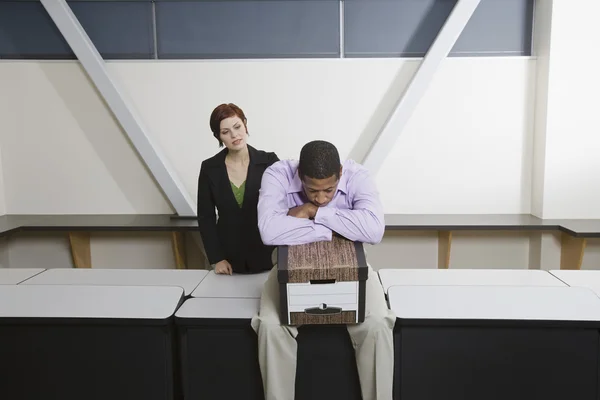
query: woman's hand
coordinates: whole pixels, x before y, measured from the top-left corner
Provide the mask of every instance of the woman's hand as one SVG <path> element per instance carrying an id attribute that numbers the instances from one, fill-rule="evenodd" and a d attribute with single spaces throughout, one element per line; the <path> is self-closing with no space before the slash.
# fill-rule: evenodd
<path id="1" fill-rule="evenodd" d="M 232 268 L 230 264 L 227 260 L 222 260 L 215 265 L 215 273 L 218 274 L 223 274 L 232 275 Z"/>

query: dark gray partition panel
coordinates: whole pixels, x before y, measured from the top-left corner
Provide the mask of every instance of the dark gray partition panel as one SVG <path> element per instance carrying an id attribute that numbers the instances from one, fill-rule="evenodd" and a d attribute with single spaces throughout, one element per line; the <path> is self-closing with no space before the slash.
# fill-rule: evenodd
<path id="1" fill-rule="evenodd" d="M 134 399 L 157 400 L 173 400 L 179 397 L 180 389 L 176 382 L 175 341 L 173 315 L 183 299 L 183 289 L 175 287 L 152 287 L 49 285 L 0 285 L 0 391 L 3 399 L 36 400 L 47 398 L 66 400 L 130 400 Z"/>
<path id="2" fill-rule="evenodd" d="M 258 360 L 257 336 L 250 324 L 252 316 L 257 312 L 260 300 L 255 298 L 191 298 L 184 303 L 176 314 L 176 322 L 179 334 L 181 354 L 181 369 L 185 399 L 212 400 L 231 399 L 260 400 L 264 399 L 262 382 Z M 328 400 L 332 399 L 361 400 L 361 394 L 353 348 L 345 326 L 313 326 L 302 326 L 297 337 L 298 348 L 295 395 L 296 400 Z"/>
<path id="3" fill-rule="evenodd" d="M 501 230 L 550 231 L 559 229 L 559 225 L 554 221 L 547 222 L 530 214 L 386 214 L 385 219 L 386 229 L 391 230 Z"/>
<path id="4" fill-rule="evenodd" d="M 104 59 L 134 59 L 153 58 L 154 54 L 152 3 L 147 1 L 69 1 L 69 6 Z M 74 59 L 75 57 L 68 44 L 42 5 L 39 1 L 0 1 L 0 58 L 25 59 Z"/>
<path id="5" fill-rule="evenodd" d="M 584 219 L 574 220 L 570 219 L 568 220 L 556 220 L 557 223 L 560 224 L 561 230 L 572 235 L 576 237 L 595 238 L 600 238 L 600 219 Z"/>
<path id="6" fill-rule="evenodd" d="M 254 0 L 225 0 L 223 1 L 160 1 L 156 3 L 156 17 L 159 58 L 254 58 L 317 57 L 339 57 L 339 0 L 270 1 Z"/>
<path id="7" fill-rule="evenodd" d="M 193 298 L 186 301 L 176 313 L 176 322 L 178 330 L 183 393 L 186 400 L 203 399 L 235 399 L 258 400 L 264 399 L 261 376 L 258 363 L 257 338 L 250 325 L 251 318 L 258 311 L 259 299 L 239 299 Z"/>
<path id="8" fill-rule="evenodd" d="M 426 53 L 450 14 L 457 0 L 346 0 L 344 8 L 344 40 L 346 57 L 420 57 Z M 482 0 L 474 14 L 449 55 L 530 55 L 533 20 L 533 0 Z"/>
<path id="9" fill-rule="evenodd" d="M 568 287 L 452 286 L 391 286 L 388 291 L 390 306 L 397 316 L 395 343 L 397 368 L 395 374 L 395 400 L 447 399 L 478 400 L 483 398 L 491 400 L 528 400 L 532 399 L 559 400 L 575 397 L 579 400 L 598 400 L 600 300 L 591 290 Z"/>

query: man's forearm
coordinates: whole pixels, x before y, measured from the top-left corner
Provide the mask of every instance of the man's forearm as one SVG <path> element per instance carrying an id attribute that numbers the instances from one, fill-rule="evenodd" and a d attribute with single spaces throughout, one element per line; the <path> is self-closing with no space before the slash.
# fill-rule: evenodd
<path id="1" fill-rule="evenodd" d="M 328 207 L 326 208 L 320 208 L 317 212 L 314 220 L 317 225 L 321 225 L 328 228 L 349 240 L 372 244 L 380 243 L 385 229 L 385 224 L 382 216 L 366 209 L 352 210 Z"/>
<path id="2" fill-rule="evenodd" d="M 321 241 L 326 241 L 331 240 L 332 232 L 329 228 L 323 225 L 317 224 L 313 221 L 305 218 L 298 218 L 286 215 L 272 215 L 259 220 L 259 229 L 263 243 L 266 245 L 297 245 Z"/>

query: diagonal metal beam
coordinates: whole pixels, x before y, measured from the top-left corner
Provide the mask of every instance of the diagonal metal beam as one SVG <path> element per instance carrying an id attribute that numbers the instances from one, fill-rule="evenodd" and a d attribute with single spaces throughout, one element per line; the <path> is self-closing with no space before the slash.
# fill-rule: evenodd
<path id="1" fill-rule="evenodd" d="M 386 120 L 381 130 L 372 143 L 362 163 L 375 175 L 391 150 L 397 138 L 403 130 L 424 94 L 443 60 L 447 57 L 461 33 L 464 29 L 479 4 L 481 0 L 458 0 L 453 9 L 421 63 L 419 67 L 392 111 Z"/>
<path id="2" fill-rule="evenodd" d="M 141 117 L 136 112 L 131 101 L 127 98 L 123 89 L 110 75 L 107 70 L 103 59 L 65 0 L 41 0 L 42 4 L 57 27 L 75 54 L 90 78 L 119 122 L 140 156 L 178 214 L 184 216 L 196 216 L 195 205 L 186 189 L 165 156 L 151 139 Z"/>

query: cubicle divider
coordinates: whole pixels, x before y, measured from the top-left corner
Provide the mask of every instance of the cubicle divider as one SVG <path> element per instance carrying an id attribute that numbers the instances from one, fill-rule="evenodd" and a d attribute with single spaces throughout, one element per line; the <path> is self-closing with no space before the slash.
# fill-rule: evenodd
<path id="1" fill-rule="evenodd" d="M 175 400 L 177 391 L 173 358 L 175 338 L 173 315 L 183 300 L 183 289 L 177 287 L 62 285 L 22 285 L 0 286 L 0 353 L 2 357 L 0 364 L 0 386 L 3 398 L 29 400 L 45 398 L 55 398 L 63 400 L 128 400 L 138 398 L 150 400 Z"/>
<path id="2" fill-rule="evenodd" d="M 258 311 L 259 298 L 221 298 L 192 298 L 186 301 L 176 313 L 176 318 L 180 355 L 179 359 L 183 389 L 184 399 L 233 399 L 260 400 L 264 398 L 261 376 L 258 361 L 257 338 L 250 325 L 251 318 Z"/>
<path id="3" fill-rule="evenodd" d="M 391 286 L 388 292 L 391 308 L 397 313 L 396 340 L 396 357 L 398 366 L 395 378 L 396 400 L 412 400 L 430 398 L 445 398 L 466 400 L 533 399 L 558 400 L 575 397 L 579 400 L 597 400 L 600 353 L 600 300 L 592 291 L 582 288 L 538 286 L 407 286 Z"/>
<path id="4" fill-rule="evenodd" d="M 420 270 L 388 269 L 379 271 L 382 286 L 387 295 L 390 308 L 396 313 L 397 319 L 395 330 L 395 400 L 409 400 L 426 398 L 497 399 L 561 399 L 575 395 L 579 399 L 596 399 L 599 388 L 600 336 L 600 298 L 592 290 L 581 287 L 569 287 L 569 281 L 593 288 L 594 282 L 600 283 L 600 271 L 568 271 L 514 270 Z"/>
<path id="5" fill-rule="evenodd" d="M 208 275 L 210 271 L 204 270 L 149 269 L 91 269 L 69 268 L 53 268 L 45 271 L 25 281 L 21 285 L 63 285 L 74 286 L 89 285 L 93 286 L 146 287 L 177 287 L 183 290 L 184 300 L 190 297 L 192 293 Z M 171 337 L 172 341 L 170 346 L 172 350 L 171 359 L 173 378 L 173 385 L 174 399 L 182 398 L 181 375 L 179 356 L 179 341 L 174 333 Z M 170 318 L 167 330 L 175 332 L 174 318 Z M 180 304 L 173 310 L 174 314 L 177 310 Z"/>
<path id="6" fill-rule="evenodd" d="M 260 295 L 268 274 L 222 276 L 210 271 L 176 270 L 66 270 L 32 270 L 0 285 L 0 353 L 11 363 L 0 363 L 0 386 L 8 398 L 31 399 L 50 396 L 65 399 L 129 399 L 134 398 L 178 400 L 237 398 L 264 399 L 258 356 L 258 339 L 249 322 L 259 309 Z M 470 399 L 531 398 L 559 399 L 577 392 L 579 399 L 591 399 L 599 391 L 600 339 L 600 271 L 482 270 L 429 270 L 381 269 L 378 275 L 392 311 L 396 312 L 394 398 L 400 400 L 434 397 Z M 345 326 L 305 326 L 299 328 L 295 398 L 299 399 L 361 399 L 354 352 Z M 30 385 L 32 376 L 39 385 Z"/>
<path id="7" fill-rule="evenodd" d="M 262 289 L 269 272 L 256 275 L 235 274 L 231 276 L 218 275 L 211 271 L 192 294 L 192 299 L 186 301 L 176 315 L 182 353 L 181 359 L 186 399 L 263 398 L 262 380 L 258 363 L 258 338 L 250 324 L 253 316 L 257 313 Z M 353 348 L 345 326 L 322 326 L 302 326 L 296 339 L 298 344 L 295 396 L 297 400 L 329 400 L 333 398 L 352 400 L 362 398 Z M 235 385 L 231 384 L 231 376 L 235 376 Z"/>

